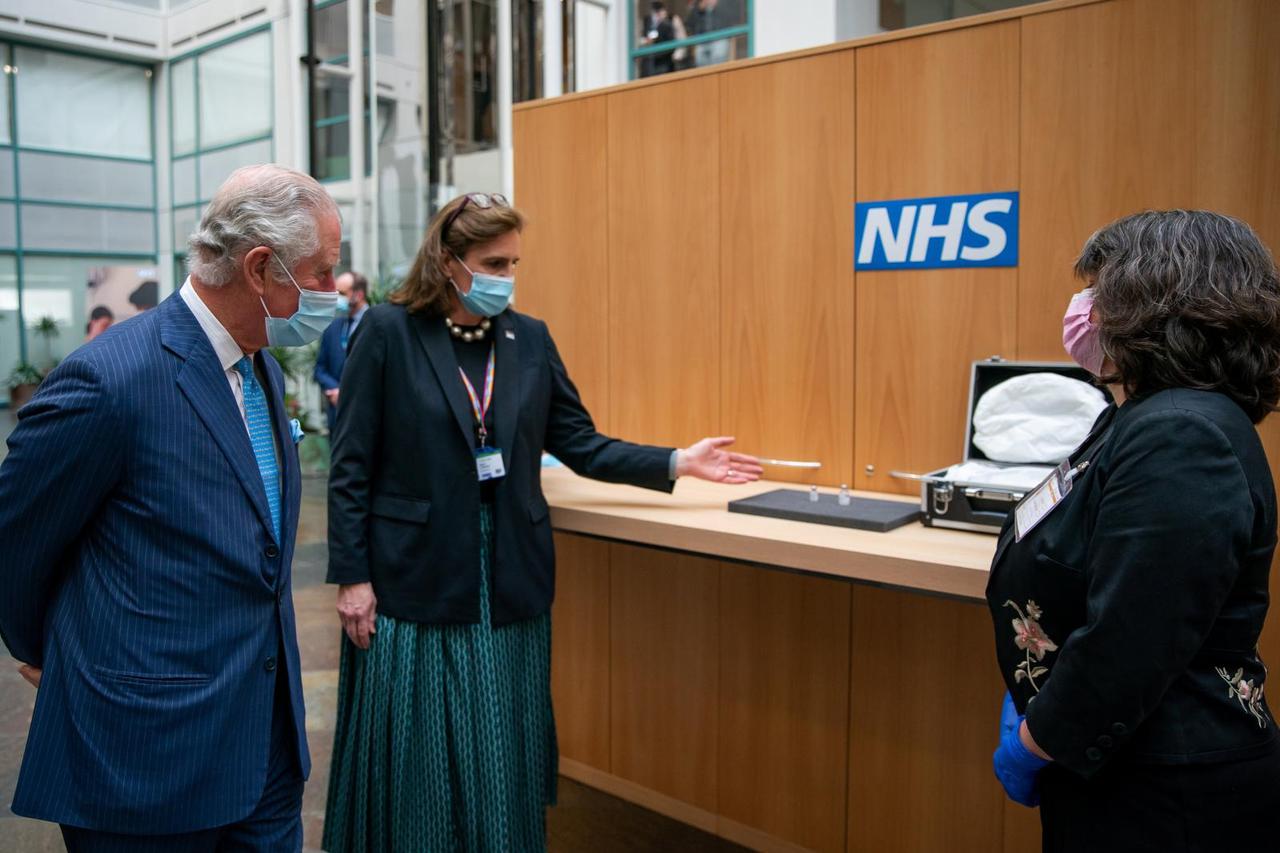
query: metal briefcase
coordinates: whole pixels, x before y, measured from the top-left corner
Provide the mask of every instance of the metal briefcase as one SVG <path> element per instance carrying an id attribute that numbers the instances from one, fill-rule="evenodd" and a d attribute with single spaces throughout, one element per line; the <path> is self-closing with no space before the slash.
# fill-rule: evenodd
<path id="1" fill-rule="evenodd" d="M 923 525 L 998 534 L 1008 515 L 1025 494 L 1022 490 L 1007 486 L 947 479 L 945 475 L 951 466 L 923 474 L 891 472 L 892 476 L 919 481 L 921 485 L 921 504 Z M 1093 376 L 1073 362 L 1038 362 L 1008 361 L 996 356 L 972 364 L 964 454 L 963 461 L 991 461 L 973 442 L 973 416 L 978 402 L 985 392 L 1011 378 L 1033 373 L 1050 372 L 1092 383 Z M 1062 460 L 1044 460 L 1039 462 L 1008 463 L 991 462 L 1000 467 L 1044 465 L 1046 474 Z M 1100 389 L 1110 403 L 1111 396 L 1105 387 Z"/>

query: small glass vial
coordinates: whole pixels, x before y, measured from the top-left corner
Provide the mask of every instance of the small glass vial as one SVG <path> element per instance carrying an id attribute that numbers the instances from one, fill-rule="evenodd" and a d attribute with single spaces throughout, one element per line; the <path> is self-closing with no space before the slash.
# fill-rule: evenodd
<path id="1" fill-rule="evenodd" d="M 809 494 L 809 502 L 819 502 L 819 494 L 816 486 L 811 486 Z"/>
<path id="2" fill-rule="evenodd" d="M 841 506 L 848 506 L 850 503 L 850 497 L 847 484 L 842 484 L 840 490 L 838 497 L 838 504 Z"/>

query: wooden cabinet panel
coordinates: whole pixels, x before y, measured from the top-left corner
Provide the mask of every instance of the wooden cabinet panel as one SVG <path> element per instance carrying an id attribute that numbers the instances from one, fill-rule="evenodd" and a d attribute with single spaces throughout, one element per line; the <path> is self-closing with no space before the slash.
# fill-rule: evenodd
<path id="1" fill-rule="evenodd" d="M 609 315 L 608 320 L 611 429 L 619 436 L 637 441 L 681 446 L 719 431 L 720 353 L 721 317 L 719 191 L 719 77 L 715 75 L 608 94 Z M 579 294 L 599 299 L 597 290 L 582 285 Z"/>
<path id="2" fill-rule="evenodd" d="M 552 610 L 552 691 L 561 756 L 607 771 L 609 767 L 610 637 L 610 579 L 609 546 L 603 542 L 573 535 L 556 534 L 557 566 L 557 594 Z"/>
<path id="3" fill-rule="evenodd" d="M 1023 18 L 1022 101 L 1022 185 L 1021 276 L 1018 325 L 1018 357 L 1062 359 L 1061 318 L 1071 293 L 1083 286 L 1072 278 L 1071 268 L 1085 240 L 1100 227 L 1121 216 L 1146 209 L 1207 208 L 1238 216 L 1254 225 L 1275 250 L 1280 239 L 1280 161 L 1275 144 L 1280 135 L 1280 16 L 1272 0 L 1121 0 Z"/>
<path id="4" fill-rule="evenodd" d="M 781 458 L 822 460 L 824 467 L 816 472 L 769 467 L 769 478 L 835 485 L 852 482 L 853 385 L 853 50 L 725 73 L 721 78 L 721 264 L 725 285 L 722 347 L 722 424 L 745 451 Z"/>
<path id="5" fill-rule="evenodd" d="M 843 582 L 724 563 L 721 573 L 720 815 L 814 851 L 843 851 L 846 814 L 846 758 L 843 747 L 848 735 L 850 585 Z"/>
<path id="6" fill-rule="evenodd" d="M 890 850 L 936 853 L 1002 850 L 1004 830 L 1004 795 L 991 770 L 991 755 L 996 745 L 1003 685 L 996 670 L 990 618 L 985 606 L 860 586 L 853 594 L 850 738 L 850 794 L 848 850 L 852 853 L 879 853 Z"/>
<path id="7" fill-rule="evenodd" d="M 515 203 L 530 219 L 522 237 L 522 261 L 517 272 L 517 310 L 546 320 L 565 364 L 599 430 L 609 431 L 608 318 L 607 100 L 602 96 L 514 113 Z"/>
<path id="8" fill-rule="evenodd" d="M 615 543 L 611 545 L 612 655 L 611 726 L 613 775 L 714 813 L 717 801 L 717 773 L 716 769 L 719 611 L 718 562 Z"/>
<path id="9" fill-rule="evenodd" d="M 890 478 L 890 470 L 925 471 L 961 459 L 971 361 L 996 354 L 1015 355 L 1018 270 L 998 268 L 861 272 L 856 274 L 855 482 L 858 488 L 913 493 L 919 486 Z M 1010 21 L 857 49 L 857 198 L 868 201 L 1018 189 L 1018 91 L 1019 23 Z"/>

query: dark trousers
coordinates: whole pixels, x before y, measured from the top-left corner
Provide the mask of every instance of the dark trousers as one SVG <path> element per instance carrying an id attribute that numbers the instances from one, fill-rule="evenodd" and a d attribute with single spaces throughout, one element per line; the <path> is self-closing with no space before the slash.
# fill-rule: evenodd
<path id="1" fill-rule="evenodd" d="M 1145 765 L 1119 762 L 1107 767 L 1088 782 L 1052 764 L 1041 773 L 1041 815 L 1044 853 L 1211 853 L 1239 849 L 1262 849 L 1272 842 L 1258 841 L 1280 835 L 1280 752 L 1273 748 L 1262 755 L 1230 762 L 1194 765 Z"/>
<path id="2" fill-rule="evenodd" d="M 110 833 L 62 825 L 63 837 L 68 853 L 298 853 L 302 847 L 301 807 L 304 784 L 301 774 L 289 704 L 287 681 L 282 668 L 277 683 L 272 725 L 271 752 L 263 794 L 254 811 L 235 824 L 196 832 L 170 835 L 135 835 Z"/>

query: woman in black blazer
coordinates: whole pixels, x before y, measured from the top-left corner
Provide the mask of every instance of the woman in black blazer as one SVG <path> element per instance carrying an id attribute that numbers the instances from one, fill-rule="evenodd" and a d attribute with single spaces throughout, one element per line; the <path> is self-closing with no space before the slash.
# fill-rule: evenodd
<path id="1" fill-rule="evenodd" d="M 1267 459 L 1254 426 L 1280 401 L 1280 287 L 1273 259 L 1246 224 L 1207 211 L 1139 213 L 1107 226 L 1088 241 L 1075 270 L 1091 287 L 1075 298 L 1064 322 L 1064 340 L 1075 359 L 1112 387 L 1116 400 L 1054 480 L 1061 497 L 1029 495 L 1001 534 L 987 590 L 1001 672 L 1009 689 L 995 771 L 1012 798 L 1027 805 L 1040 805 L 1045 851 L 1218 851 L 1280 837 L 1280 757 L 1275 722 L 1263 697 L 1267 671 L 1256 649 L 1268 607 L 1268 577 L 1276 541 L 1276 500 Z"/>
<path id="2" fill-rule="evenodd" d="M 545 806 L 554 800 L 557 759 L 550 693 L 550 608 L 554 590 L 554 553 L 548 507 L 539 484 L 543 448 L 581 475 L 669 492 L 681 474 L 728 483 L 750 482 L 762 473 L 755 458 L 726 451 L 730 438 L 705 439 L 684 450 L 630 444 L 599 434 L 568 376 L 545 323 L 508 308 L 520 252 L 521 214 L 497 194 L 472 194 L 451 201 L 434 218 L 410 273 L 387 305 L 371 308 L 356 332 L 344 371 L 330 474 L 328 582 L 339 584 L 338 609 L 346 636 L 341 653 L 338 710 L 324 839 L 328 851 L 541 851 L 545 844 Z"/>

